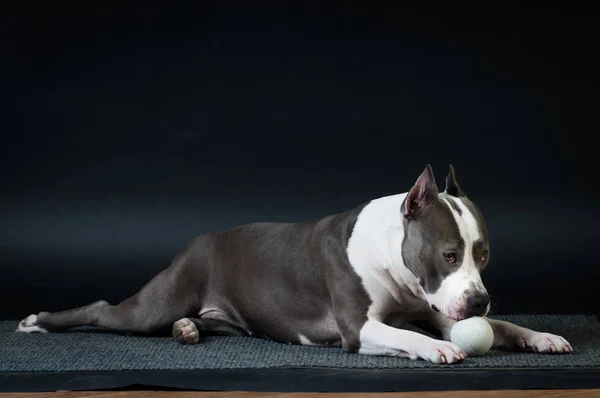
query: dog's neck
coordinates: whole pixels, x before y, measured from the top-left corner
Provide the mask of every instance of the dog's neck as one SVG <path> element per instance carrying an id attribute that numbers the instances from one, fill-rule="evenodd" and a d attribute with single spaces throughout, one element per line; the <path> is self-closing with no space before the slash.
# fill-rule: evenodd
<path id="1" fill-rule="evenodd" d="M 351 237 L 348 244 L 348 254 L 350 262 L 358 274 L 362 277 L 367 289 L 375 283 L 381 285 L 398 301 L 402 301 L 402 296 L 408 294 L 417 298 L 426 299 L 425 294 L 415 275 L 405 266 L 402 255 L 402 242 L 404 238 L 404 229 L 401 205 L 407 193 L 402 193 L 375 199 L 365 206 L 358 217 Z"/>

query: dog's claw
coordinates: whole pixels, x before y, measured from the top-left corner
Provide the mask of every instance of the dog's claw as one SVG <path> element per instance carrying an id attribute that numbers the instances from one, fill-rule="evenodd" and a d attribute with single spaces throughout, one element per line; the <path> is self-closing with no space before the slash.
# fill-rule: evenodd
<path id="1" fill-rule="evenodd" d="M 459 362 L 466 358 L 466 353 L 457 346 L 450 342 L 433 340 L 433 345 L 429 345 L 428 347 L 424 347 L 416 352 L 410 354 L 409 357 L 412 359 L 422 358 L 430 362 L 438 364 L 450 364 Z"/>
<path id="2" fill-rule="evenodd" d="M 535 353 L 552 354 L 558 354 L 569 353 L 573 351 L 572 347 L 563 337 L 547 333 L 542 333 L 536 332 L 522 339 L 525 344 L 523 348 L 530 347 Z"/>

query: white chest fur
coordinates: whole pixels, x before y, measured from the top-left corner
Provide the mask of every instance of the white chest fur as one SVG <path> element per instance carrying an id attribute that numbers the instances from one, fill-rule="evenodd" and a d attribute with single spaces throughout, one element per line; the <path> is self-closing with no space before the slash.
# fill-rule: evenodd
<path id="1" fill-rule="evenodd" d="M 363 210 L 357 220 L 351 237 L 348 244 L 348 255 L 351 264 L 362 280 L 364 286 L 372 301 L 368 314 L 370 318 L 382 320 L 392 312 L 420 312 L 427 308 L 424 294 L 414 274 L 404 266 L 401 254 L 401 246 L 404 234 L 400 207 L 407 193 L 405 193 L 381 198 L 371 201 Z"/>

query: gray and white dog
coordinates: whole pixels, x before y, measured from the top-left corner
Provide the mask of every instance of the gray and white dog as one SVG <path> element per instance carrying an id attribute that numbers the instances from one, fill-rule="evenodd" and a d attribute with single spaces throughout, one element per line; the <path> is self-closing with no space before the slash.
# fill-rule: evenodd
<path id="1" fill-rule="evenodd" d="M 480 211 L 459 186 L 452 165 L 446 179 L 445 192 L 439 193 L 431 166 L 427 166 L 408 192 L 376 199 L 351 210 L 310 222 L 298 223 L 252 223 L 197 237 L 175 257 L 171 265 L 156 276 L 135 295 L 116 305 L 100 301 L 82 307 L 55 313 L 43 312 L 29 316 L 19 323 L 18 332 L 54 332 L 77 326 L 99 326 L 120 332 L 149 333 L 171 328 L 176 340 L 189 344 L 198 343 L 202 335 L 211 334 L 251 335 L 294 344 L 329 346 L 340 345 L 345 352 L 372 355 L 386 355 L 426 360 L 436 363 L 455 363 L 466 359 L 466 353 L 449 341 L 450 330 L 456 321 L 475 316 L 487 316 L 490 306 L 489 297 L 480 275 L 490 260 L 490 245 L 485 221 Z M 528 329 L 506 322 L 488 319 L 494 331 L 494 348 L 528 349 L 541 353 L 570 353 L 573 348 L 563 337 Z M 443 339 L 437 339 L 401 326 L 422 320 L 435 328 Z"/>

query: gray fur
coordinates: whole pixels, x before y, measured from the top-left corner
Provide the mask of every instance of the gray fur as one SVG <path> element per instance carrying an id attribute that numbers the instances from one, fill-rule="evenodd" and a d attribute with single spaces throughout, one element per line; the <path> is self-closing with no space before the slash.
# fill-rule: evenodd
<path id="1" fill-rule="evenodd" d="M 417 218 L 404 219 L 405 234 L 402 245 L 402 252 L 404 263 L 419 279 L 422 287 L 428 293 L 433 293 L 438 290 L 444 278 L 454 271 L 458 266 L 459 262 L 451 264 L 444 259 L 444 252 L 455 252 L 459 259 L 464 255 L 464 245 L 458 227 L 450 210 L 442 201 L 438 199 L 430 204 Z"/>
<path id="2" fill-rule="evenodd" d="M 55 313 L 39 313 L 37 325 L 51 331 L 57 331 L 76 326 L 99 326 L 122 332 L 152 333 L 170 329 L 175 321 L 188 316 L 201 333 L 249 334 L 291 343 L 299 343 L 299 333 L 312 342 L 325 345 L 342 345 L 347 352 L 356 352 L 359 347 L 359 332 L 366 319 L 367 309 L 371 303 L 358 277 L 353 271 L 346 254 L 346 250 L 352 229 L 364 204 L 348 212 L 305 223 L 253 223 L 201 236 L 195 239 L 174 258 L 171 266 L 157 275 L 136 294 L 115 306 L 102 302 L 79 308 Z M 334 321 L 332 327 L 316 327 L 329 318 Z M 198 313 L 204 308 L 213 309 L 202 316 Z"/>

